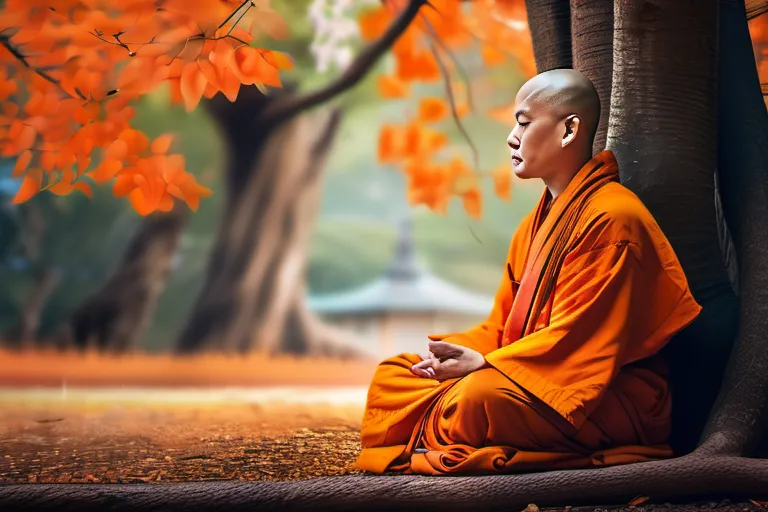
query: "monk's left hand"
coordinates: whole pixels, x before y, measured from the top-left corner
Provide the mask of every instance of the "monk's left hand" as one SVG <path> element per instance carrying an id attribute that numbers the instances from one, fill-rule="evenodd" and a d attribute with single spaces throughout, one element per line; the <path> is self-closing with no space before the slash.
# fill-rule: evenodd
<path id="1" fill-rule="evenodd" d="M 425 376 L 429 375 L 433 378 L 440 381 L 457 377 L 462 377 L 485 366 L 486 362 L 482 354 L 469 348 L 441 341 L 431 341 L 429 345 L 429 352 L 435 356 L 413 365 L 414 374 Z"/>

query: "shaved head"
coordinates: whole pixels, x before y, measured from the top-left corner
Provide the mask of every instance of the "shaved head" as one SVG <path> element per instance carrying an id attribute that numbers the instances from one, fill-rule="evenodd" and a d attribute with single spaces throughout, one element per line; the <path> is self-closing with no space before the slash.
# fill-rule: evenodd
<path id="1" fill-rule="evenodd" d="M 582 73 L 573 69 L 554 69 L 537 75 L 529 80 L 519 91 L 518 96 L 523 95 L 528 103 L 532 104 L 539 108 L 549 109 L 552 115 L 559 119 L 563 119 L 572 114 L 576 114 L 581 118 L 582 128 L 587 136 L 585 141 L 591 146 L 595 135 L 600 117 L 601 106 L 598 94 L 592 82 Z"/>
<path id="2" fill-rule="evenodd" d="M 598 93 L 590 80 L 582 72 L 572 69 L 554 69 L 537 75 L 526 82 L 517 93 L 515 101 L 515 120 L 517 124 L 506 141 L 511 150 L 512 163 L 515 174 L 522 178 L 542 178 L 554 194 L 558 193 L 572 177 L 592 156 L 594 139 L 600 119 L 601 109 Z"/>

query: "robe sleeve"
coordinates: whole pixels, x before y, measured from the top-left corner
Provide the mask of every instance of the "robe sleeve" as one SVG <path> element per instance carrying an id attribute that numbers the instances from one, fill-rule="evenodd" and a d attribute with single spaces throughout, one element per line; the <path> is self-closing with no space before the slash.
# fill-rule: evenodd
<path id="1" fill-rule="evenodd" d="M 662 348 L 672 335 L 693 321 L 701 309 L 691 295 L 679 263 L 664 264 L 652 245 L 642 249 L 638 243 L 622 240 L 578 254 L 567 256 L 556 283 L 554 301 L 548 325 L 510 344 L 485 355 L 487 362 L 550 406 L 578 429 L 600 401 L 607 387 L 623 365 L 651 356 Z"/>
<path id="2" fill-rule="evenodd" d="M 513 273 L 521 266 L 527 249 L 526 239 L 530 236 L 529 224 L 533 216 L 529 214 L 520 224 L 511 240 L 501 281 L 496 292 L 492 309 L 486 320 L 461 333 L 445 334 L 429 334 L 428 339 L 435 341 L 443 341 L 467 347 L 485 355 L 498 348 L 506 320 L 512 307 L 516 286 L 515 282 L 520 278 Z"/>

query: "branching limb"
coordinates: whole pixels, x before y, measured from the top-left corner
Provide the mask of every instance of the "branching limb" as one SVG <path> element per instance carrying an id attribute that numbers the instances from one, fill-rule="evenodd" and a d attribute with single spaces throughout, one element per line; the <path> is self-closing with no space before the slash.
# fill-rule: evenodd
<path id="1" fill-rule="evenodd" d="M 72 96 L 69 92 L 62 88 L 60 82 L 45 71 L 44 69 L 32 66 L 22 52 L 11 42 L 9 37 L 5 36 L 0 37 L 0 44 L 4 47 L 25 67 L 31 70 L 39 76 L 57 87 L 69 96 Z M 80 99 L 86 100 L 85 96 L 80 93 L 79 94 Z"/>
<path id="2" fill-rule="evenodd" d="M 427 4 L 427 0 L 410 0 L 398 17 L 381 37 L 361 51 L 348 68 L 335 80 L 318 90 L 290 97 L 282 101 L 277 101 L 267 106 L 260 121 L 264 123 L 273 124 L 330 100 L 358 84 L 408 27 L 415 18 L 422 6 Z"/>

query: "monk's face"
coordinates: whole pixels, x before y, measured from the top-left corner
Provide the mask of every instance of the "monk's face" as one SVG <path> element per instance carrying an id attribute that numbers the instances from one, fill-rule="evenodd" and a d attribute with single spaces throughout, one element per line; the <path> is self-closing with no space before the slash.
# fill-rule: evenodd
<path id="1" fill-rule="evenodd" d="M 523 94 L 518 93 L 515 104 L 516 125 L 509 135 L 507 141 L 511 155 L 513 172 L 522 179 L 539 178 L 546 180 L 559 168 L 563 150 L 563 138 L 565 131 L 565 120 L 561 118 L 544 104 L 532 100 Z M 526 92 L 522 88 L 521 93 Z"/>

